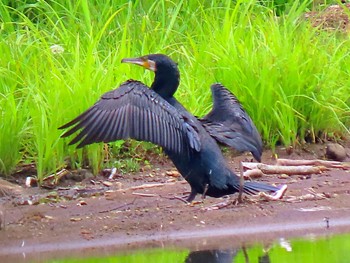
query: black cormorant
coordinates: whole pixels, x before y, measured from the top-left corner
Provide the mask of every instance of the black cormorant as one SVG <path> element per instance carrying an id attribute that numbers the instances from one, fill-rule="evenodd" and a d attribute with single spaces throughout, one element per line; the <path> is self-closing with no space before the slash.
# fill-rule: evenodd
<path id="1" fill-rule="evenodd" d="M 106 93 L 89 109 L 68 123 L 59 128 L 62 129 L 71 128 L 61 136 L 66 137 L 80 130 L 80 132 L 69 144 L 79 143 L 78 148 L 95 142 L 109 142 L 117 140 L 130 138 L 142 141 L 148 141 L 161 146 L 184 178 L 191 185 L 191 193 L 186 201 L 192 201 L 198 193 L 214 197 L 218 197 L 239 192 L 240 188 L 240 179 L 228 166 L 223 156 L 216 140 L 240 150 L 246 150 L 251 151 L 256 159 L 260 160 L 262 149 L 261 139 L 254 125 L 235 97 L 225 88 L 220 84 L 213 84 L 211 87 L 213 95 L 214 105 L 213 110 L 200 121 L 187 111 L 173 96 L 179 86 L 180 74 L 176 63 L 167 56 L 162 54 L 152 54 L 136 58 L 125 58 L 121 62 L 136 64 L 155 72 L 155 78 L 150 88 L 138 81 L 130 80 L 123 83 L 116 89 Z M 270 185 L 250 181 L 243 184 L 243 192 L 250 194 L 255 194 L 261 191 L 276 192 L 281 189 Z"/>

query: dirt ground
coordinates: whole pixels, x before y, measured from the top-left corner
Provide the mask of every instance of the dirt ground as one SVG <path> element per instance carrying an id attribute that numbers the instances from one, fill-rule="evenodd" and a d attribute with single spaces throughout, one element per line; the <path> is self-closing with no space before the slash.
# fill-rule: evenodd
<path id="1" fill-rule="evenodd" d="M 320 174 L 304 175 L 269 175 L 255 180 L 278 185 L 287 184 L 289 189 L 281 201 L 267 201 L 257 197 L 245 197 L 244 202 L 237 205 L 231 204 L 220 209 L 212 209 L 212 205 L 227 201 L 227 198 L 206 198 L 203 202 L 191 205 L 185 204 L 173 196 L 180 196 L 189 191 L 189 186 L 176 172 L 170 161 L 163 164 L 154 164 L 154 168 L 135 174 L 119 176 L 109 182 L 107 176 L 88 178 L 75 184 L 72 180 L 63 181 L 55 190 L 46 190 L 35 187 L 16 189 L 21 195 L 14 197 L 2 197 L 1 208 L 2 231 L 0 229 L 0 262 L 13 262 L 26 256 L 27 259 L 33 257 L 39 262 L 37 258 L 54 257 L 74 253 L 78 255 L 101 254 L 143 247 L 159 247 L 166 246 L 199 249 L 230 246 L 270 240 L 281 237 L 285 238 L 315 234 L 324 235 L 350 231 L 350 170 L 340 169 L 331 169 Z M 275 152 L 279 158 L 300 159 L 324 159 L 326 145 L 309 145 L 303 149 L 293 150 L 280 148 Z M 238 171 L 238 161 L 251 159 L 250 155 L 235 156 L 228 152 L 227 159 L 234 170 Z M 275 157 L 270 150 L 263 153 L 263 163 L 275 164 Z M 31 200 L 35 203 L 40 199 L 42 204 L 26 205 L 27 200 Z M 138 187 L 149 183 L 152 187 Z M 349 142 L 345 147 L 349 154 Z M 199 194 L 195 200 L 201 201 Z"/>

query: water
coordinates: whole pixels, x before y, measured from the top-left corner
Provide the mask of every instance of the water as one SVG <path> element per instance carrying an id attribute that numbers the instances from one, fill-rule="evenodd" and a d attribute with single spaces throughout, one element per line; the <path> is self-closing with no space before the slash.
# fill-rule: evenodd
<path id="1" fill-rule="evenodd" d="M 44 262 L 57 263 L 93 263 L 97 262 L 130 263 L 150 262 L 153 263 L 170 263 L 174 262 L 179 263 L 230 263 L 228 262 L 243 263 L 272 263 L 276 262 L 283 263 L 297 263 L 301 262 L 312 263 L 332 262 L 339 263 L 350 263 L 350 234 L 345 235 L 340 235 L 314 238 L 316 237 L 311 237 L 288 240 L 282 238 L 271 243 L 259 244 L 247 247 L 243 246 L 237 247 L 231 247 L 227 243 L 225 249 L 220 249 L 198 250 L 191 251 L 187 249 L 162 249 L 158 248 L 154 249 L 131 251 L 127 253 L 118 254 L 100 257 L 82 258 L 70 258 L 55 260 L 49 260 Z"/>

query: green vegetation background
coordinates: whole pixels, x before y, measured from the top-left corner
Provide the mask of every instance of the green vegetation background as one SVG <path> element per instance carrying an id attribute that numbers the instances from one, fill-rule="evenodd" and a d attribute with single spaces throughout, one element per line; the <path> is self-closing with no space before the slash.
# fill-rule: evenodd
<path id="1" fill-rule="evenodd" d="M 210 84 L 219 81 L 236 94 L 256 124 L 267 146 L 274 147 L 278 142 L 287 145 L 316 141 L 318 137 L 337 138 L 349 133 L 350 113 L 350 92 L 349 63 L 350 41 L 348 36 L 335 31 L 328 32 L 315 29 L 302 16 L 312 5 L 312 1 L 285 1 L 281 8 L 275 5 L 276 1 L 193 0 L 189 1 L 103 1 L 99 0 L 61 1 L 5 1 L 0 2 L 0 174 L 8 176 L 19 163 L 35 162 L 39 178 L 63 168 L 68 158 L 72 166 L 89 165 L 95 172 L 103 166 L 106 155 L 110 154 L 102 144 L 91 145 L 82 150 L 67 146 L 68 140 L 59 138 L 63 131 L 56 129 L 87 109 L 104 93 L 130 78 L 141 80 L 147 84 L 152 83 L 153 73 L 145 71 L 141 68 L 120 63 L 121 58 L 138 56 L 150 53 L 166 53 L 178 62 L 181 73 L 181 84 L 176 96 L 194 115 L 201 116 L 211 108 Z M 120 142 L 112 144 L 118 161 L 118 150 L 122 147 Z"/>

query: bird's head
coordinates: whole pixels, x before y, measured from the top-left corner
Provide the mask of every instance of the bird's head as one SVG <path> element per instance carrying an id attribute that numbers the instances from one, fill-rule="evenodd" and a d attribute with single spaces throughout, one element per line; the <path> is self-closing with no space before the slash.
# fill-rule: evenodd
<path id="1" fill-rule="evenodd" d="M 130 63 L 142 66 L 143 67 L 154 72 L 169 70 L 167 71 L 171 71 L 177 70 L 177 64 L 169 57 L 163 54 L 151 54 L 143 56 L 134 58 L 126 58 L 122 59 L 121 63 Z"/>
<path id="2" fill-rule="evenodd" d="M 180 75 L 177 64 L 169 57 L 163 54 L 151 54 L 143 56 L 134 58 L 126 58 L 122 59 L 121 63 L 129 63 L 138 65 L 143 67 L 154 72 L 155 72 L 155 77 L 154 81 L 152 85 L 152 89 L 156 90 L 160 94 L 168 95 L 173 94 L 176 90 L 179 84 Z"/>

